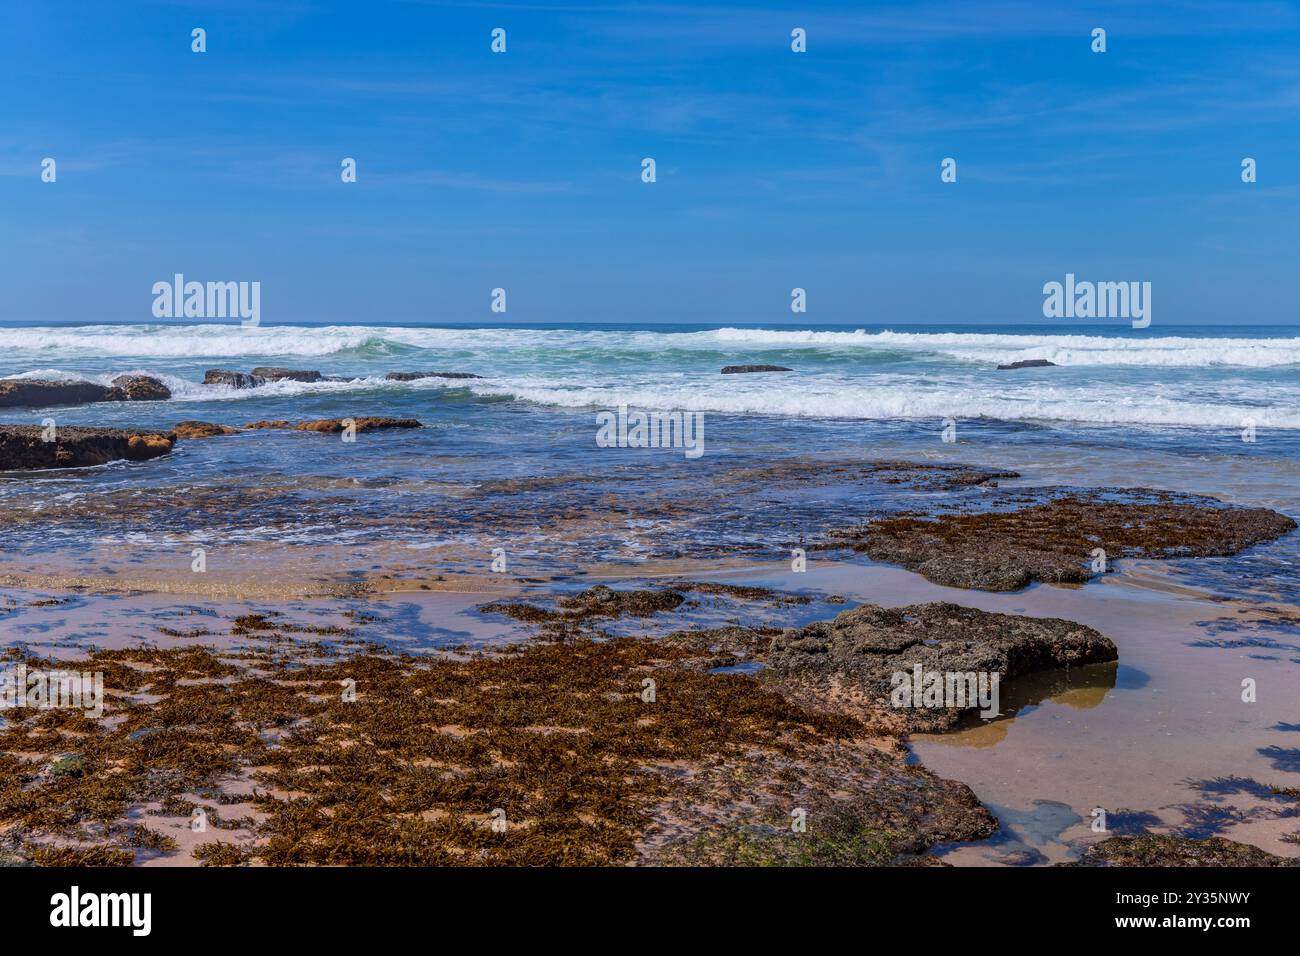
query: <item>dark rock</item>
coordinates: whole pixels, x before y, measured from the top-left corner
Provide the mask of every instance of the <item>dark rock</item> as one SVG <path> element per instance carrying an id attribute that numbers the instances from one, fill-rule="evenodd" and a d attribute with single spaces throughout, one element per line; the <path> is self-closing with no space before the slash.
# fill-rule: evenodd
<path id="1" fill-rule="evenodd" d="M 177 423 L 173 429 L 177 439 L 186 440 L 203 438 L 224 435 L 235 434 L 236 430 L 227 426 L 192 420 Z"/>
<path id="2" fill-rule="evenodd" d="M 774 365 L 752 364 L 750 365 L 738 365 L 725 367 L 721 370 L 721 374 L 734 374 L 768 372 L 778 372 L 793 371 L 790 368 Z"/>
<path id="3" fill-rule="evenodd" d="M 0 381 L 0 407 L 44 407 L 62 405 L 75 405 L 109 400 L 113 390 L 105 386 L 90 382 L 23 379 Z"/>
<path id="4" fill-rule="evenodd" d="M 266 379 L 253 375 L 228 370 L 215 369 L 206 371 L 203 384 L 216 385 L 227 385 L 239 389 L 251 388 L 265 384 Z"/>
<path id="5" fill-rule="evenodd" d="M 1300 859 L 1279 857 L 1257 847 L 1217 837 L 1200 840 L 1176 836 L 1146 835 L 1142 836 L 1114 836 L 1091 845 L 1077 862 L 1059 865 L 1090 867 L 1111 866 L 1148 867 L 1300 867 Z"/>
<path id="6" fill-rule="evenodd" d="M 170 389 L 159 379 L 151 376 L 137 375 L 121 375 L 113 379 L 109 400 L 134 401 L 152 401 L 169 400 L 172 396 Z"/>
<path id="7" fill-rule="evenodd" d="M 916 664 L 925 672 L 999 674 L 1002 683 L 1028 672 L 1117 660 L 1115 644 L 1092 628 L 1067 620 L 994 613 L 940 601 L 893 609 L 866 604 L 801 629 L 789 629 L 774 639 L 768 652 L 765 678 L 793 691 L 800 698 L 830 706 L 866 720 L 888 712 L 909 731 L 935 731 L 950 728 L 968 707 L 891 707 L 890 695 L 895 672 L 911 673 Z"/>
<path id="8" fill-rule="evenodd" d="M 461 372 L 390 372 L 385 375 L 385 379 L 393 381 L 408 382 L 428 378 L 461 379 L 480 379 L 484 376 L 471 373 Z"/>
<path id="9" fill-rule="evenodd" d="M 259 378 L 270 381 L 288 380 L 309 383 L 322 381 L 323 377 L 319 371 L 309 370 L 298 370 L 276 367 L 259 367 L 252 369 L 251 374 L 255 378 Z"/>
<path id="10" fill-rule="evenodd" d="M 1210 498 L 1176 501 L 1154 492 L 1161 501 L 1138 503 L 1072 496 L 1013 511 L 946 515 L 935 518 L 905 515 L 874 521 L 860 528 L 832 532 L 832 537 L 854 540 L 852 547 L 875 560 L 901 565 L 940 585 L 996 591 L 1014 591 L 1033 581 L 1082 584 L 1093 576 L 1090 566 L 1093 549 L 1104 549 L 1108 560 L 1124 557 L 1169 558 L 1233 555 L 1249 547 L 1277 538 L 1297 527 L 1296 521 L 1269 509 L 1228 507 Z"/>
<path id="11" fill-rule="evenodd" d="M 1035 359 L 1031 360 L 1021 360 L 1006 364 L 1001 364 L 997 366 L 998 370 L 1009 370 L 1025 368 L 1052 367 L 1057 367 L 1057 363 L 1042 359 Z"/>
<path id="12" fill-rule="evenodd" d="M 43 440 L 45 429 L 35 425 L 0 425 L 0 470 L 24 470 L 98 465 L 115 460 L 146 460 L 171 452 L 176 436 L 173 432 L 162 433 L 122 429 L 68 426 L 55 429 L 55 441 L 49 442 Z"/>

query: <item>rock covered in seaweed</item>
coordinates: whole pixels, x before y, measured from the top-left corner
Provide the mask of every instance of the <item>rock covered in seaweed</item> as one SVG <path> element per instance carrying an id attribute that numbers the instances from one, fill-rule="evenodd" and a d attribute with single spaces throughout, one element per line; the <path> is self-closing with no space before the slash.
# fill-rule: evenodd
<path id="1" fill-rule="evenodd" d="M 112 386 L 107 400 L 132 401 L 158 401 L 169 400 L 172 396 L 171 390 L 158 378 L 145 375 L 119 375 L 112 380 Z"/>
<path id="2" fill-rule="evenodd" d="M 1114 836 L 1091 845 L 1078 861 L 1060 865 L 1090 867 L 1121 866 L 1132 867 L 1300 867 L 1300 859 L 1280 857 L 1257 847 L 1218 837 L 1198 839 L 1168 835 L 1148 835 L 1138 836 Z"/>
<path id="3" fill-rule="evenodd" d="M 764 678 L 794 690 L 801 699 L 835 707 L 864 718 L 879 717 L 882 712 L 893 712 L 910 731 L 934 731 L 950 728 L 969 707 L 891 707 L 894 673 L 912 674 L 918 665 L 924 673 L 955 674 L 998 674 L 1000 683 L 1029 672 L 1117 660 L 1116 644 L 1094 629 L 1068 620 L 995 613 L 942 601 L 891 609 L 869 604 L 846 611 L 831 620 L 788 630 L 771 641 Z"/>
<path id="4" fill-rule="evenodd" d="M 1166 558 L 1227 556 L 1281 536 L 1298 527 L 1293 519 L 1269 509 L 1232 507 L 1211 499 L 1180 499 L 1158 491 L 1153 501 L 1131 502 L 1073 495 L 1017 510 L 931 516 L 907 514 L 877 520 L 860 527 L 833 531 L 832 537 L 847 541 L 857 550 L 878 561 L 901 565 L 942 586 L 1013 592 L 1034 581 L 1081 584 L 1091 579 L 1096 549 L 1104 550 L 1107 561 L 1122 557 Z"/>

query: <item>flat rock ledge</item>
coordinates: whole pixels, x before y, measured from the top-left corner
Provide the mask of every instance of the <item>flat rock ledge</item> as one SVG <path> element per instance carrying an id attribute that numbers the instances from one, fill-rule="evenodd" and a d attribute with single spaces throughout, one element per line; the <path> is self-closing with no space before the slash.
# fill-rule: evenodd
<path id="1" fill-rule="evenodd" d="M 1087 849 L 1078 861 L 1058 865 L 1090 867 L 1122 866 L 1129 867 L 1300 867 L 1300 859 L 1280 857 L 1257 847 L 1218 837 L 1195 839 L 1165 835 L 1114 836 L 1094 844 Z"/>
<path id="2" fill-rule="evenodd" d="M 997 370 L 1013 370 L 1027 368 L 1054 367 L 1058 367 L 1056 363 L 1043 359 L 1032 359 L 1015 361 L 997 366 Z"/>
<path id="3" fill-rule="evenodd" d="M 178 423 L 174 426 L 175 435 L 180 439 L 189 440 L 236 434 L 241 431 L 279 429 L 335 433 L 344 431 L 347 426 L 348 419 L 323 419 L 296 423 L 285 420 L 265 420 L 248 423 L 239 428 L 207 422 L 191 420 Z M 424 426 L 419 420 L 369 416 L 360 416 L 351 419 L 357 431 L 397 428 L 419 428 Z"/>
<path id="4" fill-rule="evenodd" d="M 407 382 L 430 378 L 455 379 L 480 379 L 484 377 L 478 374 L 463 372 L 435 372 L 389 372 L 384 376 L 386 380 L 402 382 Z"/>
<path id="5" fill-rule="evenodd" d="M 206 371 L 202 384 L 215 385 L 225 385 L 238 389 L 256 388 L 276 381 L 293 381 L 307 383 L 352 381 L 353 379 L 343 376 L 327 376 L 316 370 L 291 369 L 278 367 L 257 367 L 247 373 L 225 369 L 211 369 Z M 484 376 L 465 372 L 422 371 L 418 372 L 389 372 L 384 377 L 387 381 L 408 382 L 430 378 L 453 379 L 478 379 Z"/>
<path id="6" fill-rule="evenodd" d="M 45 441 L 45 428 L 34 425 L 0 425 L 0 471 L 81 467 L 99 465 L 116 460 L 144 461 L 170 453 L 176 438 L 174 431 L 165 433 L 123 429 L 70 426 L 56 428 L 54 441 Z"/>
<path id="7" fill-rule="evenodd" d="M 1191 502 L 1166 496 L 1161 501 L 1134 503 L 1071 496 L 1018 510 L 934 517 L 909 514 L 878 520 L 858 528 L 831 531 L 830 535 L 877 561 L 900 565 L 939 585 L 994 591 L 1016 591 L 1033 582 L 1083 584 L 1093 577 L 1094 550 L 1103 549 L 1108 562 L 1125 556 L 1164 559 L 1234 555 L 1250 547 L 1276 539 L 1298 527 L 1293 519 L 1269 509 L 1232 507 L 1206 498 Z"/>
<path id="8" fill-rule="evenodd" d="M 291 381 L 306 383 L 315 383 L 325 381 L 348 381 L 349 379 L 333 376 L 326 376 L 316 370 L 303 370 L 278 367 L 257 367 L 246 373 L 223 369 L 210 369 L 205 372 L 203 384 L 212 385 L 225 385 L 238 389 L 255 388 L 272 382 Z"/>
<path id="9" fill-rule="evenodd" d="M 912 674 L 914 667 L 943 674 L 998 673 L 1001 685 L 1024 673 L 1117 660 L 1116 645 L 1096 630 L 1068 620 L 993 613 L 942 601 L 891 609 L 868 604 L 846 611 L 830 621 L 815 622 L 801 629 L 789 629 L 771 640 L 764 679 L 794 692 L 801 701 L 832 708 L 886 729 L 927 732 L 950 729 L 966 711 L 976 707 L 892 707 L 890 698 L 895 672 Z"/>
<path id="10" fill-rule="evenodd" d="M 421 422 L 412 418 L 401 419 L 389 417 L 357 416 L 350 419 L 325 419 L 294 423 L 285 420 L 261 421 L 246 424 L 244 428 L 249 430 L 280 429 L 333 433 L 344 431 L 349 420 L 353 423 L 356 431 L 398 428 L 406 429 L 423 427 Z"/>

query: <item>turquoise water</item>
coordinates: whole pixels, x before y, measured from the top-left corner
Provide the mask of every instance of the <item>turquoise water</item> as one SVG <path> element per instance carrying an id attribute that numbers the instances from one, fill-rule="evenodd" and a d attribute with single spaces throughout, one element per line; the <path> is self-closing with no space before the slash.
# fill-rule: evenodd
<path id="1" fill-rule="evenodd" d="M 872 421 L 947 417 L 1083 425 L 1185 426 L 1211 430 L 1238 430 L 1248 417 L 1258 428 L 1300 432 L 1300 329 L 1293 327 L 1132 329 L 1120 325 L 1077 327 L 1010 327 L 976 332 L 958 327 L 918 330 L 657 327 L 653 329 L 591 325 L 576 329 L 383 326 L 166 325 L 0 327 L 0 375 L 108 378 L 128 370 L 161 374 L 187 409 L 232 413 L 351 397 L 417 410 L 441 399 L 448 383 L 432 381 L 400 385 L 381 381 L 384 371 L 431 369 L 473 371 L 487 378 L 452 388 L 472 400 L 521 402 L 542 408 L 571 409 L 628 405 L 733 414 Z M 315 369 L 353 381 L 312 385 L 281 383 L 247 395 L 198 384 L 207 367 L 245 368 L 266 364 Z M 721 366 L 747 362 L 787 365 L 798 373 L 790 377 L 718 376 Z M 1046 359 L 1061 367 L 993 374 L 999 362 Z"/>

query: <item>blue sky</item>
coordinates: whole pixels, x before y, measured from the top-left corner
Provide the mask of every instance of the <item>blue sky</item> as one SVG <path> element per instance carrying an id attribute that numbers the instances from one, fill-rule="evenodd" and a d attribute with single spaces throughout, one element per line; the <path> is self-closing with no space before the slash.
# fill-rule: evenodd
<path id="1" fill-rule="evenodd" d="M 151 321 L 152 284 L 182 271 L 189 279 L 261 281 L 263 321 L 849 323 L 1043 322 L 1041 285 L 1072 271 L 1082 279 L 1152 281 L 1154 324 L 1300 322 L 1300 8 L 1281 2 L 813 4 L 294 2 L 97 2 L 6 3 L 0 40 L 0 321 Z M 790 314 L 790 289 L 807 288 L 808 314 Z M 509 313 L 489 312 L 491 288 L 507 289 Z M 342 157 L 358 160 L 358 183 L 340 182 Z M 790 51 L 791 28 L 807 29 L 808 53 Z M 1240 161 L 1257 159 L 1259 182 L 1241 183 Z M 942 158 L 958 160 L 958 182 L 940 182 Z M 507 30 L 507 54 L 489 51 L 492 28 Z M 41 183 L 40 160 L 56 158 L 58 182 Z M 207 53 L 190 52 L 192 28 L 207 29 Z M 1092 28 L 1107 29 L 1107 53 L 1090 52 Z M 658 182 L 641 183 L 640 161 L 656 158 Z"/>

